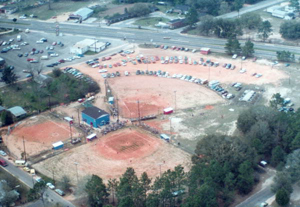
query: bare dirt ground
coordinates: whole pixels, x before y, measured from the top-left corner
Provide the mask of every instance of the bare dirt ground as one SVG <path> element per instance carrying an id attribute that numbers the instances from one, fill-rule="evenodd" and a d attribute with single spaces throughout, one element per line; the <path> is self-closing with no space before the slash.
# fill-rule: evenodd
<path id="1" fill-rule="evenodd" d="M 129 77 L 124 76 L 119 78 L 109 79 L 109 84 L 115 94 L 120 99 L 119 104 L 120 110 L 123 117 L 138 117 L 138 106 L 137 102 L 139 99 L 139 105 L 141 116 L 145 116 L 155 114 L 162 114 L 164 108 L 171 107 L 178 109 L 183 109 L 193 107 L 199 105 L 211 104 L 223 102 L 225 101 L 214 92 L 205 88 L 205 87 L 198 86 L 192 83 L 168 78 L 160 78 L 152 76 L 143 76 L 137 77 L 133 75 Z M 176 100 L 176 106 L 174 105 Z"/>
<path id="2" fill-rule="evenodd" d="M 190 166 L 190 155 L 168 143 L 145 132 L 134 128 L 128 128 L 117 132 L 109 134 L 98 139 L 54 157 L 34 165 L 34 167 L 50 177 L 52 174 L 52 169 L 54 169 L 56 178 L 60 178 L 64 175 L 69 175 L 73 183 L 76 183 L 76 167 L 74 163 L 78 163 L 78 169 L 79 179 L 87 175 L 95 174 L 100 176 L 106 181 L 111 178 L 119 178 L 125 171 L 127 167 L 133 167 L 139 176 L 142 172 L 147 172 L 149 176 L 153 178 L 159 175 L 161 169 L 161 172 L 171 169 L 180 164 L 185 167 L 185 170 L 188 170 Z"/>
<path id="3" fill-rule="evenodd" d="M 58 141 L 64 141 L 70 138 L 70 132 L 69 123 L 56 119 L 52 117 L 46 112 L 37 116 L 30 117 L 30 118 L 25 120 L 19 125 L 7 136 L 5 135 L 4 139 L 7 140 L 6 143 L 12 154 L 21 159 L 21 154 L 24 150 L 23 141 L 23 137 L 25 142 L 26 152 L 29 156 L 37 154 L 42 151 L 52 148 L 52 144 Z M 72 133 L 73 137 L 81 136 L 80 135 L 75 128 L 72 128 Z"/>

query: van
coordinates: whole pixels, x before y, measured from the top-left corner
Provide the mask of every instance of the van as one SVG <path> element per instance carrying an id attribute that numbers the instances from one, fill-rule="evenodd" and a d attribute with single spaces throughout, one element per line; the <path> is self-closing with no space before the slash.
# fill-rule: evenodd
<path id="1" fill-rule="evenodd" d="M 18 35 L 17 37 L 17 41 L 20 42 L 22 39 L 21 35 Z"/>
<path id="2" fill-rule="evenodd" d="M 61 196 L 64 196 L 65 194 L 62 190 L 58 189 L 55 189 L 55 192 Z"/>
<path id="3" fill-rule="evenodd" d="M 8 165 L 5 160 L 1 159 L 0 160 L 0 165 L 4 167 L 8 166 Z"/>
<path id="4" fill-rule="evenodd" d="M 15 163 L 16 166 L 26 166 L 27 165 L 25 160 L 16 160 Z"/>

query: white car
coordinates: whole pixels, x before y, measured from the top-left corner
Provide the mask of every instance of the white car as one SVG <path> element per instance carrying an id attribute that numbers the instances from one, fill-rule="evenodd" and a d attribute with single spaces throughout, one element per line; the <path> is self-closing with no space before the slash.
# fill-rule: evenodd
<path id="1" fill-rule="evenodd" d="M 247 71 L 245 70 L 247 69 L 243 68 L 241 70 L 240 68 L 240 73 L 245 73 Z"/>
<path id="2" fill-rule="evenodd" d="M 244 56 L 243 55 L 242 60 L 245 60 L 246 58 L 246 56 Z"/>
<path id="3" fill-rule="evenodd" d="M 54 54 L 50 54 L 50 57 L 58 57 L 58 54 L 56 53 L 52 53 Z"/>
<path id="4" fill-rule="evenodd" d="M 128 71 L 126 71 L 124 72 L 125 76 L 128 76 L 129 75 Z"/>
<path id="5" fill-rule="evenodd" d="M 52 46 L 49 47 L 50 50 L 54 50 L 54 47 Z"/>
<path id="6" fill-rule="evenodd" d="M 92 65 L 92 69 L 93 68 L 99 67 L 99 64 L 94 64 L 96 65 Z"/>
<path id="7" fill-rule="evenodd" d="M 0 155 L 4 156 L 8 155 L 2 150 L 0 150 Z"/>
<path id="8" fill-rule="evenodd" d="M 238 58 L 237 57 L 237 54 L 235 54 L 231 57 L 234 59 Z"/>
<path id="9" fill-rule="evenodd" d="M 100 71 L 99 69 L 99 73 L 104 73 L 108 71 L 105 69 L 101 69 Z"/>
<path id="10" fill-rule="evenodd" d="M 44 42 L 39 40 L 35 42 L 38 44 L 43 44 Z"/>
<path id="11" fill-rule="evenodd" d="M 22 19 L 26 19 L 27 17 L 23 15 L 18 18 Z"/>
<path id="12" fill-rule="evenodd" d="M 80 59 L 82 57 L 78 56 L 73 56 L 74 59 Z"/>
<path id="13" fill-rule="evenodd" d="M 55 188 L 55 186 L 51 183 L 47 183 L 46 186 L 52 190 L 56 189 Z"/>

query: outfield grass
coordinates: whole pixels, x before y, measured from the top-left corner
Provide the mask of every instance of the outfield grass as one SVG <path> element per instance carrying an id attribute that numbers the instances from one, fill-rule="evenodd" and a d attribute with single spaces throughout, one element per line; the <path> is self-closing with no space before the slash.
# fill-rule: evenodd
<path id="1" fill-rule="evenodd" d="M 49 19 L 54 16 L 56 16 L 62 14 L 66 12 L 72 12 L 84 7 L 88 6 L 91 2 L 92 1 L 76 1 L 78 2 L 70 1 L 62 1 L 60 2 L 53 2 L 51 5 L 51 10 L 49 10 L 49 5 L 47 4 L 34 8 L 28 9 L 22 9 L 18 12 L 20 15 L 25 14 L 29 15 L 33 14 L 38 16 L 38 19 L 44 20 Z M 31 5 L 33 1 L 35 3 L 36 1 L 29 0 L 24 2 L 26 2 L 26 4 Z"/>
<path id="2" fill-rule="evenodd" d="M 161 17 L 149 17 L 151 18 L 146 18 L 140 19 L 134 22 L 136 23 L 133 24 L 141 26 L 153 26 L 154 28 L 154 25 L 160 23 L 158 22 L 162 22 L 166 23 L 170 21 L 169 19 Z"/>

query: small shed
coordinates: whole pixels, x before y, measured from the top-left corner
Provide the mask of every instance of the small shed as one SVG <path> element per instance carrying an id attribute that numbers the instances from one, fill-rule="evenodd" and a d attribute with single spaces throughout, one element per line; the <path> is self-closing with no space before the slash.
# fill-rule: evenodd
<path id="1" fill-rule="evenodd" d="M 277 9 L 272 12 L 272 16 L 284 19 L 285 17 L 286 15 L 287 17 L 287 12 Z"/>
<path id="2" fill-rule="evenodd" d="M 169 107 L 170 108 L 165 108 L 163 111 L 163 112 L 165 115 L 173 113 L 173 108 Z"/>
<path id="3" fill-rule="evenodd" d="M 108 101 L 110 105 L 111 104 L 114 104 L 114 97 L 109 97 Z"/>
<path id="4" fill-rule="evenodd" d="M 97 138 L 96 134 L 94 133 L 92 134 L 91 134 L 86 137 L 87 141 L 92 141 L 92 140 Z"/>
<path id="5" fill-rule="evenodd" d="M 19 118 L 22 117 L 26 115 L 26 112 L 22 107 L 18 106 L 14 106 L 16 107 L 9 108 L 8 111 L 10 111 L 13 115 L 15 118 Z"/>
<path id="6" fill-rule="evenodd" d="M 110 118 L 109 114 L 105 111 L 94 106 L 90 106 L 92 107 L 87 107 L 86 109 L 82 111 L 82 120 L 93 127 L 99 128 L 97 127 L 102 126 L 110 123 Z"/>
<path id="7" fill-rule="evenodd" d="M 62 141 L 58 141 L 58 142 L 52 144 L 54 150 L 56 150 L 60 149 L 64 147 L 64 143 Z"/>
<path id="8" fill-rule="evenodd" d="M 207 55 L 211 52 L 210 49 L 211 48 L 201 48 L 200 51 L 201 54 Z"/>
<path id="9" fill-rule="evenodd" d="M 160 138 L 164 140 L 169 141 L 170 139 L 170 137 L 168 135 L 164 134 L 160 134 Z"/>
<path id="10" fill-rule="evenodd" d="M 171 20 L 166 24 L 168 24 L 170 29 L 174 29 L 182 27 L 186 25 L 186 20 L 184 19 L 173 19 L 175 20 Z"/>

